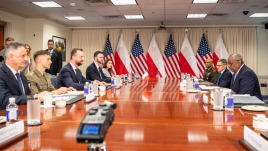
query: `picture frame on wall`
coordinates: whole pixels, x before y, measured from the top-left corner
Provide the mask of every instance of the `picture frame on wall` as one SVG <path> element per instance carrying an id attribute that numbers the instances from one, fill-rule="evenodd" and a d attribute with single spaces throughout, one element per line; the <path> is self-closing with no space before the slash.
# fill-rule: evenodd
<path id="1" fill-rule="evenodd" d="M 54 41 L 54 49 L 55 49 L 61 52 L 62 56 L 62 61 L 66 61 L 66 38 L 64 38 L 56 36 L 52 36 L 52 40 Z"/>

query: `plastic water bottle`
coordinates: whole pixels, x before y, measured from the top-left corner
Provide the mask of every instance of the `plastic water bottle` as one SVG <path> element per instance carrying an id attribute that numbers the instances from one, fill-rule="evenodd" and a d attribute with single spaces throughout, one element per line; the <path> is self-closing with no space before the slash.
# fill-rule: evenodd
<path id="1" fill-rule="evenodd" d="M 84 87 L 84 95 L 88 95 L 89 93 L 89 82 L 86 82 L 85 86 Z"/>
<path id="2" fill-rule="evenodd" d="M 6 124 L 7 126 L 14 123 L 18 120 L 18 107 L 15 103 L 15 98 L 9 98 L 9 103 L 6 107 Z"/>
<path id="3" fill-rule="evenodd" d="M 111 78 L 111 87 L 114 87 L 115 83 L 115 77 L 113 75 Z"/>
<path id="4" fill-rule="evenodd" d="M 195 90 L 199 90 L 199 84 L 198 80 L 194 79 L 194 88 Z"/>
<path id="5" fill-rule="evenodd" d="M 224 103 L 225 101 L 224 105 L 227 106 L 227 98 L 230 97 L 231 97 L 231 89 L 230 89 L 228 90 L 227 91 L 227 92 L 225 96 L 224 97 Z"/>
<path id="6" fill-rule="evenodd" d="M 124 77 L 124 82 L 127 82 L 128 78 L 126 73 Z"/>

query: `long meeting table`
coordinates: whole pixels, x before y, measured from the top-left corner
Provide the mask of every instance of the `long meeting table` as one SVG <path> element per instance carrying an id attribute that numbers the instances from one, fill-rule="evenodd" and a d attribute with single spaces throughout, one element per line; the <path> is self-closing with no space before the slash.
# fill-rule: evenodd
<path id="1" fill-rule="evenodd" d="M 55 151 L 66 150 L 83 151 L 87 150 L 88 144 L 77 143 L 76 136 L 79 124 L 82 120 L 90 108 L 97 104 L 107 101 L 116 103 L 118 107 L 114 110 L 115 118 L 113 125 L 109 129 L 105 139 L 107 151 L 146 151 L 197 150 L 216 151 L 220 150 L 231 151 L 235 150 L 240 151 L 245 149 L 239 144 L 238 140 L 243 137 L 244 125 L 252 126 L 252 117 L 257 113 L 244 111 L 236 107 L 233 112 L 217 111 L 210 110 L 213 106 L 213 101 L 211 101 L 209 92 L 187 93 L 184 87 L 180 87 L 180 80 L 176 78 L 152 78 L 145 82 L 139 79 L 134 82 L 125 84 L 119 89 L 110 89 L 104 92 L 99 92 L 99 96 L 96 101 L 90 103 L 86 103 L 82 100 L 70 105 L 68 105 L 64 108 L 41 108 L 41 120 L 44 124 L 40 126 L 25 126 L 25 131 L 28 131 L 28 137 L 24 138 L 5 148 L 5 150 L 44 150 Z M 27 121 L 27 105 L 20 105 L 18 113 L 19 115 L 19 120 Z M 201 100 L 204 93 L 209 99 L 212 105 L 204 105 Z M 0 110 L 0 116 L 6 116 L 6 110 Z M 267 116 L 267 112 L 260 112 L 265 115 Z M 0 124 L 1 127 L 5 124 Z"/>

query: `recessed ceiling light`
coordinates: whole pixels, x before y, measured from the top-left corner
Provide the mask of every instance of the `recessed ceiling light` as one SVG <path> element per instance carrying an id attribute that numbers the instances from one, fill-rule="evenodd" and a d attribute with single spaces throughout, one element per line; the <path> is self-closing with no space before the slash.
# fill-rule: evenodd
<path id="1" fill-rule="evenodd" d="M 194 0 L 193 3 L 217 3 L 219 1 L 217 0 Z"/>
<path id="2" fill-rule="evenodd" d="M 32 3 L 43 8 L 52 7 L 62 7 L 62 6 L 58 4 L 53 1 L 46 1 L 44 2 L 30 2 Z"/>
<path id="3" fill-rule="evenodd" d="M 136 0 L 111 0 L 111 2 L 115 5 L 137 5 Z"/>
<path id="4" fill-rule="evenodd" d="M 248 17 L 268 17 L 268 13 L 255 13 L 250 16 Z"/>
<path id="5" fill-rule="evenodd" d="M 205 18 L 207 14 L 189 14 L 188 13 L 187 18 Z"/>
<path id="6" fill-rule="evenodd" d="M 144 19 L 143 16 L 144 15 L 125 15 L 123 16 L 127 19 Z"/>
<path id="7" fill-rule="evenodd" d="M 65 16 L 63 17 L 69 20 L 86 20 L 86 19 L 80 16 Z"/>

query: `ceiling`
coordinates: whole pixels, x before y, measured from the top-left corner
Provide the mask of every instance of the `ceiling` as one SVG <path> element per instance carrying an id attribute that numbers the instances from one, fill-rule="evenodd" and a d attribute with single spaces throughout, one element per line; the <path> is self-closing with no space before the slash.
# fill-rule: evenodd
<path id="1" fill-rule="evenodd" d="M 28 18 L 44 18 L 55 21 L 68 27 L 120 27 L 153 26 L 159 26 L 162 20 L 166 26 L 211 26 L 216 25 L 220 26 L 233 25 L 262 25 L 268 22 L 268 18 L 250 18 L 249 16 L 254 13 L 268 13 L 268 0 L 246 0 L 246 2 L 240 3 L 223 3 L 219 2 L 215 4 L 192 4 L 192 0 L 135 0 L 139 5 L 112 6 L 90 6 L 83 1 L 85 0 L 52 0 L 64 7 L 60 8 L 42 8 L 29 2 L 46 1 L 53 1 L 51 0 L 0 0 L 0 9 L 14 14 Z M 130 20 L 124 19 L 112 20 L 108 20 L 103 17 L 107 15 L 143 15 L 145 19 L 141 20 Z M 211 14 L 213 13 L 222 13 L 227 15 L 223 18 L 219 17 L 207 17 L 203 19 L 186 19 L 187 14 Z M 87 20 L 81 21 L 69 21 L 62 16 L 82 16 Z M 76 7 L 69 7 L 70 3 L 75 3 Z M 242 11 L 249 11 L 248 15 L 244 15 Z"/>

